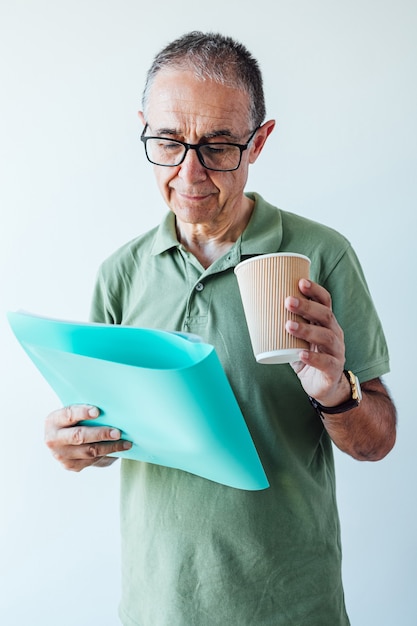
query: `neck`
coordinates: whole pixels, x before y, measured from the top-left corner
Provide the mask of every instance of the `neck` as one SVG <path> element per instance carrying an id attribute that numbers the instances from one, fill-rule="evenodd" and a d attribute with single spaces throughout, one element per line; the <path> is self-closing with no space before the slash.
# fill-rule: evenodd
<path id="1" fill-rule="evenodd" d="M 237 215 L 237 219 L 234 219 L 226 223 L 190 223 L 181 221 L 177 218 L 176 223 L 178 239 L 186 249 L 194 255 L 205 269 L 209 267 L 212 263 L 225 254 L 234 244 L 247 226 L 253 210 L 254 202 L 248 198 L 245 198 L 245 205 L 242 211 Z"/>

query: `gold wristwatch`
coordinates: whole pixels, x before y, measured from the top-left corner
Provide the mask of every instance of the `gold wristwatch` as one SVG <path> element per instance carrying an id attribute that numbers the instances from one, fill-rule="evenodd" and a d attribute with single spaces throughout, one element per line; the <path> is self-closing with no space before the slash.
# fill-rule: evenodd
<path id="1" fill-rule="evenodd" d="M 328 407 L 322 405 L 315 399 L 309 396 L 309 401 L 322 418 L 322 413 L 333 414 L 337 414 L 345 412 L 359 406 L 362 399 L 362 394 L 359 381 L 356 375 L 349 370 L 344 370 L 343 372 L 349 382 L 351 389 L 351 397 L 346 401 L 336 406 Z"/>

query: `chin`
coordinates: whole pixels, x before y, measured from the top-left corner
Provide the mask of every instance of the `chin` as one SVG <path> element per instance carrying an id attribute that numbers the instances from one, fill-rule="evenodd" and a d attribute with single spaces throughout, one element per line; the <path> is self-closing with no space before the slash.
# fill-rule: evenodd
<path id="1" fill-rule="evenodd" d="M 195 224 L 210 222 L 212 222 L 214 218 L 213 213 L 204 209 L 200 206 L 201 207 L 183 207 L 179 208 L 177 207 L 172 209 L 178 220 L 186 223 Z"/>

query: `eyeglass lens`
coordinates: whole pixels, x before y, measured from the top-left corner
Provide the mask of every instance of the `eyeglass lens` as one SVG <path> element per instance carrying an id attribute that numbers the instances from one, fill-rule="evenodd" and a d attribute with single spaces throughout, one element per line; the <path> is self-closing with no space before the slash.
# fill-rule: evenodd
<path id="1" fill-rule="evenodd" d="M 203 165 L 208 168 L 222 170 L 234 170 L 240 165 L 241 151 L 238 146 L 219 143 L 212 143 L 210 144 L 202 144 L 196 148 L 198 152 Z M 154 163 L 159 165 L 172 166 L 179 165 L 183 159 L 187 149 L 183 144 L 172 140 L 160 138 L 148 138 L 146 144 L 148 158 Z"/>

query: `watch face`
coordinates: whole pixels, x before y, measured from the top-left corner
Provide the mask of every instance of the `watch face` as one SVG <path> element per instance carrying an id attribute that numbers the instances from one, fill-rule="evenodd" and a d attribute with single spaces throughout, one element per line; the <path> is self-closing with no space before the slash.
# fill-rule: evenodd
<path id="1" fill-rule="evenodd" d="M 358 399 L 358 401 L 359 403 L 362 399 L 362 393 L 360 385 L 359 380 L 356 376 L 356 387 Z"/>
<path id="2" fill-rule="evenodd" d="M 352 393 L 352 399 L 356 401 L 359 404 L 362 398 L 361 388 L 360 385 L 358 377 L 355 375 L 350 371 L 348 371 L 349 379 L 351 385 Z"/>

